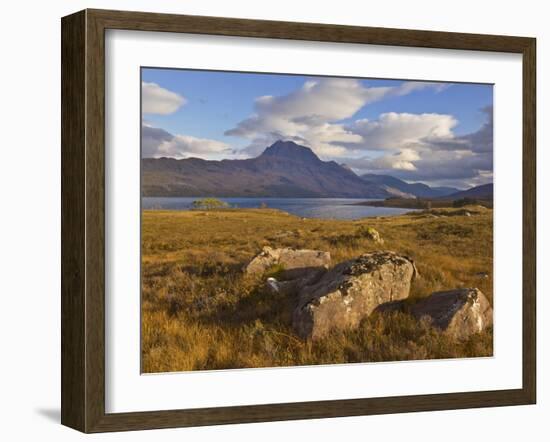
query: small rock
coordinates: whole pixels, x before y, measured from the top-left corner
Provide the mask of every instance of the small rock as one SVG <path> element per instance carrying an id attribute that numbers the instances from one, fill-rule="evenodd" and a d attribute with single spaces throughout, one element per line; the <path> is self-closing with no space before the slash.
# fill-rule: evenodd
<path id="1" fill-rule="evenodd" d="M 266 282 L 267 287 L 273 291 L 273 292 L 278 293 L 280 290 L 280 285 L 276 279 L 272 277 L 269 277 Z"/>
<path id="2" fill-rule="evenodd" d="M 300 293 L 298 305 L 293 314 L 293 326 L 299 336 L 306 338 L 316 339 L 325 335 L 332 329 L 343 329 L 356 327 L 363 318 L 368 316 L 376 307 L 383 303 L 408 297 L 412 280 L 417 273 L 414 263 L 410 258 L 399 255 L 393 252 L 385 251 L 364 254 L 355 259 L 341 263 L 323 275 L 318 282 L 304 287 Z"/>
<path id="3" fill-rule="evenodd" d="M 384 241 L 381 237 L 379 232 L 375 229 L 371 227 L 361 226 L 360 226 L 357 232 L 357 235 L 363 237 L 367 238 L 372 241 L 383 245 Z"/>

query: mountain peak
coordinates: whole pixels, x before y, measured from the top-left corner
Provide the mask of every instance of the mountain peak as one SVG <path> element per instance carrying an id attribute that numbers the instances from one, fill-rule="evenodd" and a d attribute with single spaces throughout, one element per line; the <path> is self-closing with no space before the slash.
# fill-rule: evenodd
<path id="1" fill-rule="evenodd" d="M 167 161 L 152 159 L 143 159 L 143 196 L 182 196 L 199 197 L 203 196 L 224 197 L 263 197 L 296 198 L 386 198 L 395 194 L 388 191 L 387 186 L 381 186 L 367 182 L 359 177 L 353 172 L 332 161 L 323 161 L 309 148 L 290 141 L 281 140 L 268 147 L 259 157 L 245 159 L 209 160 L 186 159 Z"/>
<path id="2" fill-rule="evenodd" d="M 309 148 L 298 144 L 292 141 L 287 141 L 279 140 L 265 149 L 261 156 L 262 157 L 274 157 L 305 161 L 320 161 L 316 154 Z"/>

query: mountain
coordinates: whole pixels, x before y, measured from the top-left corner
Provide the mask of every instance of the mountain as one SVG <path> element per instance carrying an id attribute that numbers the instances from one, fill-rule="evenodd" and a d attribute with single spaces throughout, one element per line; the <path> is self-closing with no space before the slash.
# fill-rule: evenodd
<path id="1" fill-rule="evenodd" d="M 407 196 L 404 192 L 386 185 L 365 181 L 349 169 L 331 161 L 326 162 L 319 159 L 311 149 L 289 141 L 277 141 L 256 158 L 214 161 L 195 158 L 180 159 L 166 158 L 142 158 L 142 195 L 147 196 L 198 196 L 237 197 L 338 197 L 361 198 L 386 198 L 392 196 Z"/>
<path id="2" fill-rule="evenodd" d="M 469 198 L 476 199 L 493 199 L 493 183 L 477 186 L 463 191 L 457 192 L 447 196 L 446 198 L 455 199 Z"/>
<path id="3" fill-rule="evenodd" d="M 389 186 L 389 187 L 400 190 L 401 192 L 413 195 L 414 197 L 427 198 L 439 197 L 449 195 L 460 191 L 459 189 L 448 187 L 431 187 L 422 183 L 414 183 L 410 184 L 404 181 L 389 175 L 365 174 L 361 176 L 365 181 L 376 184 Z"/>
<path id="4" fill-rule="evenodd" d="M 438 192 L 440 196 L 446 196 L 451 194 L 454 193 L 460 192 L 461 190 L 457 188 L 445 186 L 441 186 L 437 187 L 431 187 L 432 191 Z"/>

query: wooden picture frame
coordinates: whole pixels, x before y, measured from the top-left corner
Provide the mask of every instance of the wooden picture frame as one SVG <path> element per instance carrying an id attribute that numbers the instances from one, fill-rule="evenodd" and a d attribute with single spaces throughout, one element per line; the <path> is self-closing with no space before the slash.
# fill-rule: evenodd
<path id="1" fill-rule="evenodd" d="M 98 10 L 85 10 L 62 18 L 62 402 L 61 419 L 63 424 L 84 432 L 97 432 L 334 417 L 529 404 L 536 403 L 536 313 L 535 298 L 536 276 L 536 42 L 533 38 L 332 25 Z M 523 59 L 523 383 L 519 389 L 291 403 L 109 414 L 105 411 L 105 141 L 105 34 L 106 29 L 153 31 L 298 40 L 500 52 L 521 54 Z"/>

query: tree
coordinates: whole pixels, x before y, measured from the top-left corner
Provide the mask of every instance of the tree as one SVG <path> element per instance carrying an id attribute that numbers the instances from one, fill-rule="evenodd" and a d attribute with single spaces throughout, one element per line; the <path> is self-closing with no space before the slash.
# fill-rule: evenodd
<path id="1" fill-rule="evenodd" d="M 228 203 L 215 198 L 205 198 L 193 201 L 192 205 L 193 209 L 204 210 L 219 209 L 228 208 L 229 204 Z"/>

